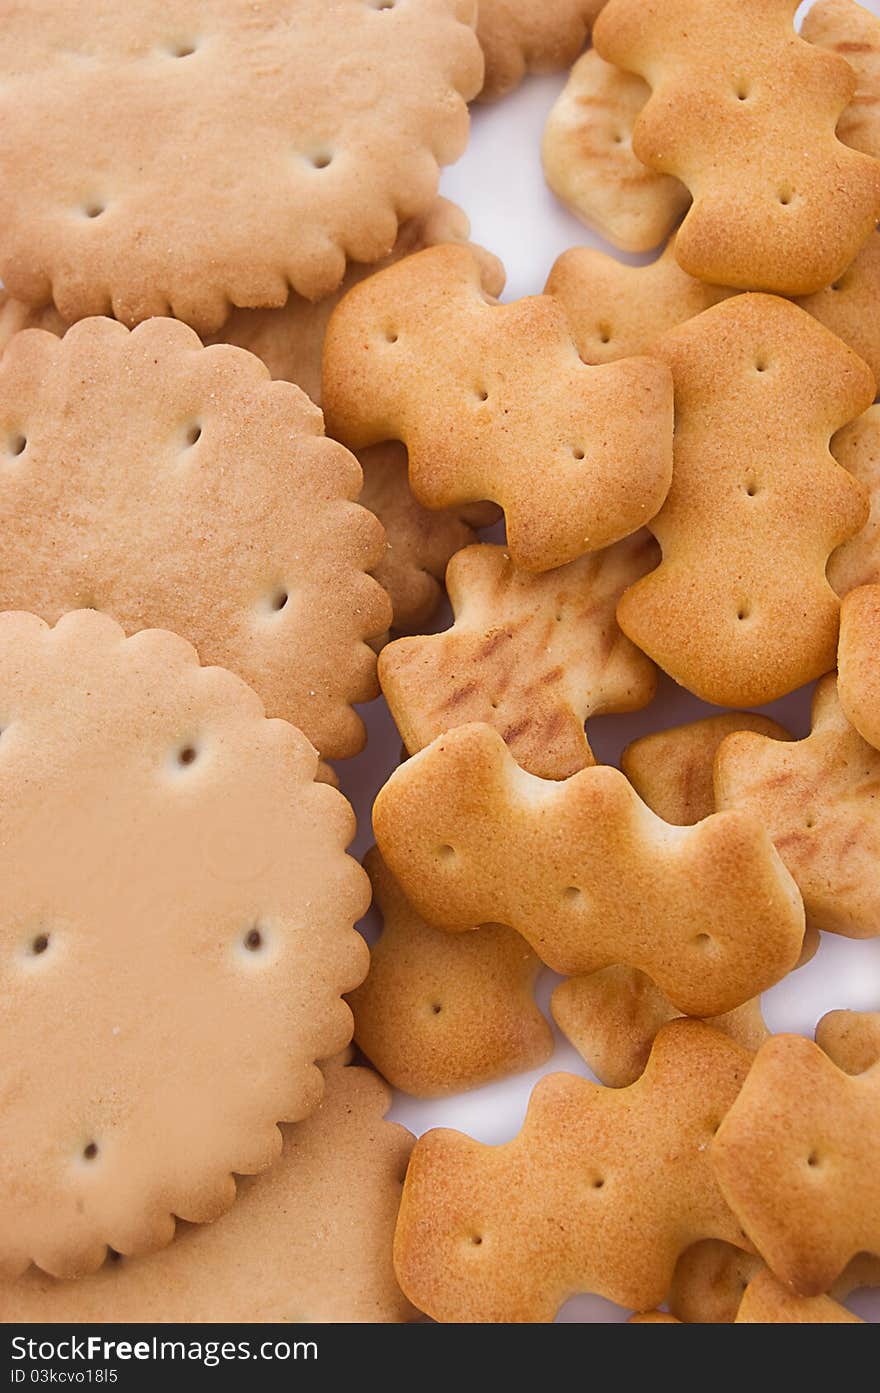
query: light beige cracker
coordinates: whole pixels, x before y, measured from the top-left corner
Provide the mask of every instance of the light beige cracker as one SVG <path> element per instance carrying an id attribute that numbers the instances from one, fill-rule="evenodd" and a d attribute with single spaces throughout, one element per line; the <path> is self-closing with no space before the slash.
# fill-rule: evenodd
<path id="1" fill-rule="evenodd" d="M 542 145 L 542 160 L 546 180 L 553 192 L 586 224 L 617 247 L 630 252 L 647 252 L 666 240 L 691 200 L 687 190 L 676 178 L 649 170 L 632 151 L 633 127 L 651 92 L 643 79 L 605 62 L 594 49 L 578 59 L 546 122 Z"/>
<path id="2" fill-rule="evenodd" d="M 858 587 L 846 595 L 842 603 L 838 661 L 838 692 L 841 706 L 847 718 L 859 733 L 875 750 L 880 748 L 880 584 Z"/>
<path id="3" fill-rule="evenodd" d="M 361 484 L 360 468 L 344 448 L 323 436 L 320 412 L 291 384 L 269 382 L 267 369 L 252 355 L 224 344 L 204 350 L 193 331 L 170 320 L 153 320 L 132 332 L 108 319 L 90 319 L 74 326 L 63 339 L 36 330 L 16 335 L 0 361 L 0 518 L 4 540 L 0 568 L 0 608 L 30 608 L 51 622 L 65 611 L 85 606 L 108 611 L 130 632 L 146 627 L 166 627 L 194 642 L 203 661 L 226 665 L 254 686 L 271 716 L 285 717 L 300 727 L 326 758 L 350 756 L 363 746 L 364 726 L 351 705 L 376 695 L 375 656 L 367 641 L 385 632 L 392 616 L 386 594 L 367 573 L 384 556 L 384 533 L 373 515 L 355 503 Z"/>
<path id="4" fill-rule="evenodd" d="M 546 73 L 568 68 L 581 52 L 592 25 L 605 0 L 536 0 L 478 0 L 477 34 L 485 57 L 485 79 L 479 100 L 492 102 L 517 87 L 527 72 Z"/>
<path id="5" fill-rule="evenodd" d="M 664 333 L 733 294 L 729 289 L 700 282 L 682 270 L 675 257 L 672 241 L 657 260 L 645 266 L 630 266 L 591 247 L 573 247 L 562 253 L 553 265 L 544 292 L 558 300 L 565 310 L 581 358 L 587 363 L 598 364 L 651 352 L 654 344 Z"/>
<path id="6" fill-rule="evenodd" d="M 407 1093 L 424 1098 L 459 1092 L 544 1064 L 553 1050 L 552 1031 L 534 1002 L 534 985 L 542 964 L 520 935 L 497 924 L 451 935 L 430 926 L 413 910 L 374 847 L 364 860 L 383 919 L 383 933 L 372 949 L 370 971 L 365 981 L 348 999 L 354 1015 L 356 1044 L 391 1084 Z"/>
<path id="7" fill-rule="evenodd" d="M 880 217 L 880 164 L 838 140 L 834 127 L 856 91 L 856 73 L 842 57 L 804 42 L 792 28 L 798 0 L 741 0 L 734 6 L 716 0 L 609 0 L 597 22 L 593 39 L 601 57 L 645 78 L 653 92 L 636 124 L 632 141 L 635 154 L 653 170 L 680 178 L 694 198 L 677 237 L 676 254 L 685 271 L 708 282 L 789 295 L 810 294 L 837 279 L 855 258 Z"/>
<path id="8" fill-rule="evenodd" d="M 757 712 L 728 712 L 723 714 L 640 737 L 630 743 L 621 754 L 620 767 L 640 796 L 657 815 L 673 825 L 693 825 L 716 811 L 713 782 L 713 770 L 715 755 L 723 740 L 732 733 L 746 730 L 779 741 L 792 740 L 791 735 L 777 722 Z"/>
<path id="9" fill-rule="evenodd" d="M 595 762 L 583 726 L 589 716 L 640 709 L 653 698 L 656 684 L 654 665 L 621 634 L 615 618 L 616 604 L 627 585 L 658 563 L 654 540 L 642 531 L 601 552 L 591 554 L 558 569 L 535 575 L 517 569 L 504 547 L 485 544 L 460 551 L 448 565 L 447 586 L 455 617 L 452 627 L 440 634 L 398 640 L 384 649 L 379 662 L 380 683 L 408 752 L 415 753 L 445 731 L 473 721 L 484 721 L 498 730 L 521 766 L 542 778 L 561 779 Z"/>
<path id="10" fill-rule="evenodd" d="M 812 1296 L 826 1292 L 853 1257 L 862 1252 L 880 1255 L 880 1061 L 857 1077 L 845 1074 L 813 1042 L 795 1035 L 778 1035 L 761 1047 L 742 1090 L 709 1148 L 714 1172 L 729 1203 L 773 1273 L 797 1295 Z"/>
<path id="11" fill-rule="evenodd" d="M 801 31 L 803 39 L 834 52 L 845 60 L 856 73 L 856 86 L 854 95 L 837 123 L 837 135 L 845 144 L 874 158 L 880 158 L 880 18 L 853 0 L 818 0 L 804 16 Z"/>
<path id="12" fill-rule="evenodd" d="M 403 1322 L 416 1317 L 393 1275 L 391 1252 L 402 1178 L 414 1139 L 404 1128 L 383 1120 L 390 1098 L 389 1091 L 371 1071 L 336 1060 L 321 1067 L 327 1083 L 323 1100 L 307 1121 L 283 1128 L 283 1152 L 266 1175 L 241 1179 L 233 1209 L 212 1225 L 181 1225 L 174 1243 L 160 1252 L 132 1260 L 111 1256 L 98 1272 L 73 1282 L 57 1281 L 33 1268 L 15 1282 L 0 1283 L 0 1319 L 8 1323 L 48 1322 L 73 1323 Z"/>
<path id="13" fill-rule="evenodd" d="M 352 1036 L 351 1013 L 340 997 L 363 979 L 369 963 L 364 942 L 351 926 L 368 904 L 366 877 L 344 851 L 355 830 L 351 808 L 336 790 L 315 780 L 317 755 L 302 734 L 284 721 L 266 721 L 259 698 L 237 678 L 220 668 L 200 668 L 193 647 L 177 636 L 151 629 L 128 638 L 110 617 L 83 610 L 63 617 L 53 630 L 35 616 L 9 612 L 0 617 L 0 869 L 6 985 L 1 1027 L 6 1076 L 0 1112 L 0 1271 L 15 1276 L 32 1262 L 56 1276 L 77 1276 L 101 1266 L 107 1246 L 134 1255 L 168 1244 L 177 1217 L 197 1224 L 217 1218 L 235 1199 L 234 1173 L 261 1172 L 279 1155 L 278 1120 L 298 1120 L 316 1107 L 322 1086 L 315 1062 L 341 1049 Z"/>
<path id="14" fill-rule="evenodd" d="M 503 923 L 521 933 L 550 968 L 570 976 L 622 962 L 648 973 L 683 1013 L 708 1016 L 731 1010 L 782 977 L 798 960 L 803 938 L 803 910 L 799 896 L 758 819 L 748 816 L 708 818 L 696 828 L 673 828 L 651 814 L 619 771 L 606 765 L 588 768 L 559 783 L 541 780 L 519 768 L 497 731 L 479 724 L 457 728 L 398 768 L 376 799 L 372 821 L 381 852 L 415 909 L 432 924 L 455 931 L 490 922 Z"/>
<path id="15" fill-rule="evenodd" d="M 765 1269 L 756 1276 L 746 1288 L 734 1323 L 864 1323 L 831 1297 L 823 1295 L 802 1297 L 794 1294 Z"/>
<path id="16" fill-rule="evenodd" d="M 842 597 L 858 586 L 880 584 L 880 405 L 873 405 L 853 422 L 838 433 L 832 442 L 832 451 L 839 462 L 862 484 L 869 496 L 870 514 L 863 528 L 833 553 L 828 564 L 828 577 L 836 592 Z"/>
<path id="17" fill-rule="evenodd" d="M 357 450 L 385 439 L 402 439 L 409 451 L 410 482 L 416 496 L 426 507 L 441 508 L 490 499 L 505 509 L 510 556 L 521 569 L 543 572 L 607 545 L 638 529 L 657 511 L 666 495 L 671 475 L 671 391 L 667 366 L 651 359 L 630 359 L 596 368 L 581 363 L 561 308 L 548 296 L 529 297 L 507 305 L 489 304 L 481 288 L 479 265 L 467 248 L 445 245 L 414 254 L 353 288 L 333 313 L 325 340 L 323 398 L 329 431 Z"/>
<path id="18" fill-rule="evenodd" d="M 614 1092 L 567 1073 L 545 1076 L 533 1091 L 523 1129 L 503 1146 L 485 1146 L 449 1129 L 430 1131 L 415 1144 L 404 1188 L 394 1247 L 395 1270 L 405 1292 L 421 1310 L 441 1321 L 550 1321 L 567 1296 L 588 1290 L 628 1307 L 645 1310 L 663 1301 L 679 1253 L 695 1239 L 710 1236 L 746 1243 L 713 1178 L 708 1157 L 712 1134 L 735 1098 L 748 1069 L 749 1057 L 735 1042 L 700 1022 L 682 1021 L 663 1027 L 643 1077 L 627 1091 Z"/>
<path id="19" fill-rule="evenodd" d="M 723 742 L 715 761 L 715 789 L 718 809 L 738 808 L 760 818 L 802 893 L 809 922 L 816 928 L 856 938 L 870 938 L 880 933 L 880 884 L 876 872 L 880 850 L 880 807 L 876 796 L 880 771 L 880 753 L 867 744 L 847 720 L 839 700 L 833 673 L 817 685 L 813 703 L 811 733 L 806 739 L 785 744 L 749 732 L 731 735 Z"/>
<path id="20" fill-rule="evenodd" d="M 757 706 L 779 697 L 828 671 L 835 663 L 840 604 L 824 573 L 830 552 L 863 526 L 869 508 L 864 488 L 832 459 L 826 447 L 833 433 L 872 402 L 875 384 L 869 370 L 855 354 L 802 310 L 774 296 L 750 295 L 729 298 L 664 336 L 652 350 L 671 366 L 675 385 L 676 432 L 673 482 L 666 504 L 650 525 L 664 552 L 661 565 L 622 596 L 617 618 L 625 633 L 679 683 L 705 700 L 724 706 Z"/>
<path id="21" fill-rule="evenodd" d="M 0 58 L 0 120 L 5 136 L 0 181 L 6 211 L 0 236 L 0 277 L 12 295 L 33 306 L 53 301 L 68 321 L 106 312 L 129 324 L 167 313 L 207 333 L 220 328 L 232 306 L 282 306 L 291 290 L 313 299 L 331 293 L 342 279 L 347 258 L 368 263 L 389 254 L 401 222 L 422 214 L 436 195 L 440 167 L 461 155 L 469 134 L 466 102 L 479 91 L 483 70 L 471 0 L 296 0 L 296 5 L 239 0 L 165 0 L 107 0 L 98 26 L 85 33 L 79 4 L 5 5 L 3 54 Z"/>

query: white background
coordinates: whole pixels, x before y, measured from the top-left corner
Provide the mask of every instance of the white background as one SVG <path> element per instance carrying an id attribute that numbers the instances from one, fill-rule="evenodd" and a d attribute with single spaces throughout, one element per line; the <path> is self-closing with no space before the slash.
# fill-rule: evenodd
<path id="1" fill-rule="evenodd" d="M 528 79 L 516 93 L 489 107 L 474 106 L 470 147 L 460 162 L 444 174 L 440 191 L 461 206 L 471 218 L 473 238 L 501 257 L 509 273 L 505 299 L 541 292 L 554 259 L 571 245 L 587 244 L 614 251 L 564 210 L 546 187 L 541 170 L 540 141 L 547 114 L 566 80 L 562 75 Z M 831 1008 L 880 1009 L 880 938 L 863 943 L 823 933 L 821 946 L 813 961 L 763 996 L 765 1016 L 771 1029 L 811 1035 L 818 1019 Z M 391 1116 L 418 1134 L 435 1125 L 456 1127 L 490 1144 L 506 1141 L 520 1129 L 530 1092 L 540 1073 L 562 1069 L 592 1077 L 580 1057 L 557 1032 L 557 1051 L 543 1070 L 443 1100 L 418 1100 L 396 1093 Z M 359 830 L 354 853 L 360 855 L 371 844 L 370 813 L 373 798 L 398 762 L 401 743 L 382 699 L 363 709 L 369 730 L 368 748 L 359 758 L 338 765 L 342 787 L 356 808 Z M 589 740 L 598 760 L 617 764 L 622 748 L 636 736 L 715 712 L 663 678 L 654 703 L 634 716 L 597 718 L 589 723 Z M 619 1321 L 629 1313 L 597 1297 L 582 1296 L 568 1302 L 558 1318 L 565 1321 Z M 764 708 L 800 737 L 809 731 L 810 690 L 804 690 Z M 880 1292 L 856 1294 L 848 1304 L 864 1318 L 880 1322 Z M 549 997 L 557 978 L 547 970 L 539 982 L 538 999 L 549 1019 Z M 880 0 L 861 0 L 867 7 L 880 15 Z M 439 617 L 436 627 L 446 627 L 449 612 Z M 369 919 L 364 926 L 369 938 L 376 934 Z"/>

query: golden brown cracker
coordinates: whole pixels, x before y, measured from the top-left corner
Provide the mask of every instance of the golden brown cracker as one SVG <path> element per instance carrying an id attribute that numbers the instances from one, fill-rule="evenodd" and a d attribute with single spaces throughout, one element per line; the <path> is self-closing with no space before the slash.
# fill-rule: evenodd
<path id="1" fill-rule="evenodd" d="M 430 1097 L 463 1091 L 544 1064 L 553 1050 L 552 1031 L 534 1002 L 534 985 L 542 963 L 518 934 L 497 924 L 454 935 L 429 926 L 411 907 L 375 847 L 364 858 L 384 925 L 381 937 L 372 949 L 370 971 L 365 981 L 348 999 L 355 1017 L 355 1043 L 393 1086 L 418 1097 Z"/>
<path id="2" fill-rule="evenodd" d="M 856 588 L 846 595 L 842 603 L 838 658 L 838 693 L 841 706 L 847 718 L 863 738 L 876 749 L 880 748 L 880 583 Z"/>
<path id="3" fill-rule="evenodd" d="M 830 552 L 862 527 L 869 509 L 864 488 L 833 460 L 825 447 L 834 432 L 868 406 L 875 392 L 872 376 L 861 360 L 811 317 L 784 300 L 762 295 L 740 295 L 724 301 L 662 337 L 652 350 L 670 365 L 675 383 L 676 428 L 673 483 L 665 505 L 650 525 L 664 552 L 660 566 L 623 595 L 617 617 L 624 632 L 678 682 L 703 699 L 720 705 L 752 707 L 768 702 L 827 672 L 835 663 L 840 604 L 824 573 Z"/>
<path id="4" fill-rule="evenodd" d="M 445 246 L 421 251 L 355 286 L 334 310 L 324 343 L 323 399 L 329 430 L 357 450 L 385 439 L 402 439 L 409 451 L 410 483 L 420 503 L 436 509 L 491 499 L 505 510 L 510 555 L 521 569 L 543 572 L 605 546 L 640 528 L 661 506 L 671 478 L 671 393 L 667 366 L 651 359 L 630 359 L 598 368 L 580 362 L 561 307 L 548 296 L 529 297 L 506 305 L 489 304 L 481 290 L 478 262 L 465 247 Z"/>
<path id="5" fill-rule="evenodd" d="M 326 1084 L 323 1100 L 308 1120 L 282 1129 L 284 1141 L 280 1157 L 266 1175 L 240 1179 L 233 1209 L 212 1225 L 180 1225 L 174 1243 L 157 1253 L 131 1260 L 111 1256 L 98 1272 L 74 1282 L 58 1281 L 33 1268 L 16 1281 L 0 1284 L 0 1319 L 6 1322 L 129 1323 L 402 1322 L 416 1317 L 393 1275 L 391 1252 L 402 1178 L 414 1139 L 403 1127 L 383 1121 L 391 1095 L 371 1070 L 346 1065 L 340 1058 L 322 1066 Z"/>
<path id="6" fill-rule="evenodd" d="M 867 744 L 849 723 L 841 707 L 833 673 L 820 682 L 814 695 L 811 734 L 804 740 L 784 743 L 746 732 L 729 736 L 723 743 L 714 762 L 717 807 L 747 811 L 762 820 L 803 895 L 808 919 L 817 928 L 855 938 L 870 938 L 880 933 L 880 885 L 876 872 L 880 848 L 880 809 L 876 798 L 880 769 L 880 753 Z"/>
<path id="7" fill-rule="evenodd" d="M 712 283 L 790 295 L 810 294 L 837 279 L 855 258 L 880 217 L 880 164 L 838 140 L 834 127 L 856 91 L 856 77 L 847 60 L 801 40 L 792 27 L 798 0 L 740 0 L 735 6 L 718 4 L 716 0 L 610 0 L 596 23 L 593 42 L 603 58 L 645 78 L 653 92 L 634 128 L 634 154 L 653 170 L 680 178 L 694 199 L 676 238 L 676 255 L 686 272 Z"/>
<path id="8" fill-rule="evenodd" d="M 668 1298 L 669 1309 L 684 1323 L 731 1323 L 735 1321 L 747 1288 L 767 1268 L 758 1254 L 745 1252 L 729 1243 L 705 1239 L 683 1252 L 677 1263 Z M 852 1260 L 830 1290 L 836 1302 L 843 1302 L 856 1289 L 880 1285 L 880 1260 L 863 1253 Z"/>
<path id="9" fill-rule="evenodd" d="M 851 265 L 831 284 L 811 295 L 798 298 L 796 303 L 811 314 L 847 344 L 867 363 L 876 381 L 880 382 L 880 318 L 877 308 L 880 297 L 880 231 L 875 231 L 869 237 Z"/>
<path id="10" fill-rule="evenodd" d="M 108 616 L 82 611 L 64 616 L 52 630 L 37 616 L 8 612 L 0 617 L 0 875 L 7 974 L 3 1023 L 6 1076 L 0 1124 L 0 1269 L 13 1276 L 33 1263 L 56 1276 L 77 1276 L 100 1266 L 107 1248 L 138 1255 L 169 1243 L 178 1217 L 199 1224 L 228 1210 L 237 1192 L 232 1174 L 263 1171 L 279 1152 L 278 1120 L 297 1120 L 312 1111 L 321 1097 L 316 1061 L 339 1051 L 352 1036 L 351 1013 L 340 997 L 363 979 L 369 962 L 365 944 L 352 926 L 369 902 L 366 877 L 344 850 L 355 832 L 351 808 L 336 790 L 314 780 L 318 757 L 303 735 L 285 721 L 266 721 L 259 698 L 230 672 L 200 664 L 183 638 L 146 629 L 129 638 Z"/>
<path id="11" fill-rule="evenodd" d="M 838 462 L 862 484 L 869 496 L 870 514 L 863 528 L 833 553 L 828 564 L 828 577 L 835 591 L 842 597 L 858 586 L 880 584 L 880 405 L 873 405 L 849 425 L 837 433 L 832 442 L 832 451 Z"/>
<path id="12" fill-rule="evenodd" d="M 485 56 L 485 80 L 478 99 L 483 102 L 497 100 L 517 87 L 527 72 L 546 73 L 568 68 L 581 52 L 592 25 L 605 0 L 521 0 L 478 0 L 477 35 Z"/>
<path id="13" fill-rule="evenodd" d="M 817 0 L 804 17 L 801 29 L 802 37 L 812 43 L 828 49 L 842 57 L 856 73 L 856 86 L 854 96 L 841 115 L 837 125 L 837 135 L 845 144 L 874 158 L 880 158 L 880 18 L 853 0 Z"/>
<path id="14" fill-rule="evenodd" d="M 570 978 L 555 989 L 550 1003 L 554 1020 L 602 1084 L 614 1088 L 629 1087 L 643 1072 L 660 1027 L 681 1015 L 657 986 L 643 972 L 617 964 L 594 973 Z M 707 1023 L 719 1029 L 754 1054 L 769 1034 L 757 999 L 753 999 L 729 1012 L 706 1019 Z"/>
<path id="15" fill-rule="evenodd" d="M 764 1269 L 749 1284 L 744 1294 L 734 1323 L 863 1323 L 859 1318 L 828 1296 L 797 1296 L 779 1282 L 768 1270 Z"/>
<path id="16" fill-rule="evenodd" d="M 799 895 L 757 818 L 747 815 L 712 817 L 693 828 L 672 828 L 649 811 L 619 771 L 606 765 L 588 768 L 559 783 L 539 779 L 519 768 L 497 731 L 480 724 L 457 728 L 399 767 L 376 798 L 372 821 L 380 851 L 417 911 L 432 924 L 455 931 L 490 922 L 503 923 L 522 934 L 548 966 L 568 976 L 622 962 L 645 971 L 682 1011 L 700 1016 L 730 1011 L 780 978 L 796 964 L 803 939 L 803 910 Z"/>
<path id="17" fill-rule="evenodd" d="M 416 1142 L 405 1183 L 394 1246 L 395 1270 L 405 1292 L 424 1312 L 441 1321 L 550 1321 L 565 1298 L 576 1292 L 591 1291 L 631 1308 L 646 1310 L 664 1300 L 679 1252 L 698 1238 L 712 1236 L 746 1242 L 717 1188 L 708 1159 L 712 1134 L 736 1096 L 748 1069 L 749 1055 L 734 1042 L 700 1022 L 682 1020 L 662 1028 L 643 1077 L 628 1090 L 614 1092 L 569 1074 L 546 1075 L 534 1089 L 522 1131 L 503 1146 L 484 1146 L 453 1130 L 432 1130 Z"/>
<path id="18" fill-rule="evenodd" d="M 556 569 L 536 575 L 517 569 L 505 547 L 485 544 L 459 551 L 450 562 L 446 580 L 454 615 L 453 627 L 439 634 L 398 640 L 384 649 L 379 662 L 380 683 L 408 752 L 415 753 L 446 731 L 477 720 L 495 726 L 522 767 L 543 778 L 561 779 L 595 762 L 583 726 L 591 715 L 638 710 L 652 700 L 657 682 L 653 665 L 620 632 L 614 615 L 619 597 L 630 583 L 657 564 L 658 554 L 654 540 L 643 532 Z"/>
<path id="19" fill-rule="evenodd" d="M 204 349 L 193 332 L 172 320 L 154 320 L 131 332 L 112 320 L 94 319 L 77 324 L 61 339 L 36 329 L 15 336 L 0 361 L 0 441 L 4 482 L 0 505 L 4 542 L 0 568 L 0 607 L 32 609 L 51 622 L 67 610 L 84 607 L 106 610 L 128 631 L 164 626 L 194 642 L 203 661 L 227 666 L 255 687 L 270 714 L 296 723 L 326 758 L 355 754 L 364 743 L 364 726 L 352 706 L 377 694 L 374 653 L 367 641 L 386 631 L 392 614 L 386 594 L 367 572 L 384 556 L 384 536 L 374 516 L 354 502 L 361 488 L 360 468 L 344 448 L 323 436 L 320 413 L 295 386 L 269 382 L 267 370 L 254 356 L 227 345 Z"/>
<path id="20" fill-rule="evenodd" d="M 880 1063 L 858 1076 L 845 1075 L 813 1042 L 795 1035 L 778 1035 L 761 1047 L 741 1092 L 710 1146 L 712 1165 L 723 1192 L 772 1272 L 798 1296 L 815 1296 L 827 1291 L 853 1257 L 862 1251 L 880 1255 Z"/>
<path id="21" fill-rule="evenodd" d="M 748 730 L 778 741 L 792 740 L 792 736 L 777 722 L 757 712 L 728 712 L 721 715 L 639 737 L 626 747 L 621 756 L 620 767 L 640 796 L 658 816 L 675 825 L 691 825 L 716 812 L 713 783 L 714 758 L 723 740 L 736 731 Z"/>
<path id="22" fill-rule="evenodd" d="M 840 1069 L 849 1074 L 863 1073 L 880 1059 L 880 1011 L 862 1012 L 851 1010 L 834 1010 L 825 1014 L 816 1025 L 815 1041 Z"/>
<path id="23" fill-rule="evenodd" d="M 220 328 L 231 306 L 282 306 L 290 289 L 315 300 L 333 291 L 344 274 L 346 258 L 369 263 L 389 253 L 401 222 L 421 214 L 436 196 L 440 165 L 460 156 L 469 135 L 466 102 L 480 90 L 483 72 L 472 0 L 297 0 L 296 6 L 229 0 L 145 0 L 136 6 L 117 0 L 103 5 L 100 24 L 84 33 L 80 5 L 67 3 L 8 9 L 0 69 L 0 123 L 5 133 L 0 182 L 7 208 L 0 237 L 0 276 L 12 295 L 31 305 L 54 303 L 67 321 L 109 312 L 130 325 L 155 315 L 172 315 L 207 333 Z"/>
<path id="24" fill-rule="evenodd" d="M 653 172 L 637 158 L 632 149 L 632 129 L 651 92 L 643 79 L 605 62 L 594 49 L 579 58 L 547 120 L 541 145 L 544 174 L 551 189 L 582 221 L 621 250 L 644 253 L 664 242 L 689 204 L 691 196 L 677 178 Z"/>
<path id="25" fill-rule="evenodd" d="M 544 292 L 559 300 L 565 310 L 581 359 L 594 365 L 648 352 L 664 333 L 735 293 L 727 288 L 702 283 L 683 271 L 675 258 L 673 241 L 656 261 L 644 266 L 629 266 L 591 247 L 573 247 L 562 253 L 553 265 Z"/>

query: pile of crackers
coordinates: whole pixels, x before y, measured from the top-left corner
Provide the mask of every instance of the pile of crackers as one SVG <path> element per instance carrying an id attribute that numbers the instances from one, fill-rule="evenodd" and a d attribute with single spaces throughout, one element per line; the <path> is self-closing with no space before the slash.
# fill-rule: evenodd
<path id="1" fill-rule="evenodd" d="M 569 1295 L 595 1292 L 647 1322 L 843 1323 L 852 1290 L 880 1285 L 880 972 L 876 1012 L 830 1011 L 810 1039 L 768 1031 L 759 997 L 815 954 L 821 932 L 865 940 L 880 931 L 880 18 L 851 0 L 817 0 L 795 32 L 796 0 L 115 0 L 0 3 L 0 278 L 0 917 L 4 1009 L 0 1018 L 0 1319 L 7 1321 L 551 1321 Z M 465 151 L 471 101 L 502 99 L 528 72 L 571 71 L 545 126 L 543 168 L 555 194 L 616 249 L 657 255 L 642 266 L 581 246 L 559 257 L 541 295 L 502 304 L 503 266 L 471 240 L 466 214 L 437 195 L 440 169 Z M 385 1118 L 393 1087 L 422 1098 L 455 1094 L 547 1063 L 555 1037 L 533 994 L 544 967 L 558 974 L 551 1015 L 585 1061 L 583 1074 L 544 1074 L 516 1138 L 494 1147 L 447 1128 L 415 1139 Z M 374 846 L 361 866 L 346 852 L 355 834 L 345 763 L 367 738 L 357 707 L 382 691 L 405 749 L 373 805 Z M 672 681 L 721 712 L 632 741 L 617 767 L 597 762 L 584 723 L 666 702 Z M 801 740 L 758 709 L 815 681 L 811 732 Z M 374 898 L 385 925 L 371 952 L 356 926 Z M 447 594 L 454 620 L 435 631 Z"/>

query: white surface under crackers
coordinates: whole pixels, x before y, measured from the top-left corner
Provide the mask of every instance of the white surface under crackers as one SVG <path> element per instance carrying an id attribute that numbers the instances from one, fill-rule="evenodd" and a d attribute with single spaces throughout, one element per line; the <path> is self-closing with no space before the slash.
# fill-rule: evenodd
<path id="1" fill-rule="evenodd" d="M 611 253 L 612 249 L 565 211 L 546 187 L 541 171 L 540 144 L 545 119 L 566 78 L 562 75 L 528 79 L 518 91 L 493 106 L 472 108 L 473 124 L 470 146 L 462 161 L 444 173 L 440 192 L 459 203 L 471 218 L 474 239 L 502 257 L 509 275 L 504 300 L 541 291 L 555 257 L 572 245 L 593 245 Z M 880 1006 L 880 938 L 861 942 L 824 934 L 815 960 L 764 995 L 764 1010 L 771 1029 L 812 1035 L 817 1020 L 831 1008 L 876 1009 Z M 519 1131 L 532 1087 L 541 1073 L 562 1069 L 592 1077 L 578 1055 L 556 1031 L 557 1050 L 546 1068 L 465 1094 L 437 1100 L 416 1100 L 397 1093 L 390 1116 L 418 1134 L 434 1126 L 453 1126 L 489 1143 L 501 1143 Z M 355 804 L 359 829 L 355 850 L 360 855 L 371 844 L 370 809 L 374 796 L 398 762 L 401 744 L 383 700 L 362 709 L 369 729 L 369 746 L 359 758 L 338 765 L 343 790 Z M 648 709 L 633 716 L 596 718 L 588 724 L 589 736 L 597 759 L 617 764 L 623 747 L 637 736 L 716 712 L 662 678 L 656 699 Z M 585 1296 L 569 1300 L 558 1319 L 571 1322 L 613 1322 L 625 1320 L 629 1313 L 600 1298 Z M 801 737 L 809 730 L 810 687 L 763 708 Z M 880 1291 L 858 1293 L 846 1304 L 865 1319 L 880 1323 Z M 538 1001 L 549 1018 L 548 999 L 557 979 L 548 970 L 539 983 Z M 860 0 L 865 7 L 880 15 L 880 0 Z M 635 264 L 653 259 L 614 254 Z M 442 629 L 450 621 L 447 614 L 435 626 Z"/>

